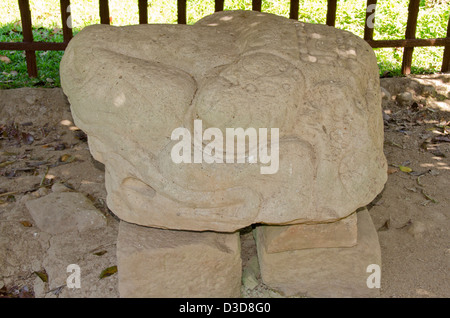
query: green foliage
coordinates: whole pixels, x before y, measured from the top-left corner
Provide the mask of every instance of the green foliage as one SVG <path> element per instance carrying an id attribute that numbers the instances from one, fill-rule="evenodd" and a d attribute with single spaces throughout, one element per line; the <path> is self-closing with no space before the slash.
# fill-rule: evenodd
<path id="1" fill-rule="evenodd" d="M 24 51 L 0 51 L 0 55 L 6 56 L 12 61 L 9 63 L 0 62 L 0 88 L 14 88 L 27 86 L 55 87 L 60 86 L 59 73 L 59 63 L 64 52 L 58 51 L 37 51 L 36 53 L 39 78 L 30 78 L 28 77 Z M 20 23 L 8 23 L 0 26 L 0 42 L 19 42 L 23 40 L 22 31 Z M 63 42 L 62 30 L 57 28 L 48 28 L 41 27 L 33 29 L 33 34 L 35 41 L 58 42 Z"/>
<path id="2" fill-rule="evenodd" d="M 39 77 L 31 80 L 27 75 L 24 51 L 0 51 L 0 55 L 7 56 L 12 62 L 8 64 L 0 62 L 0 88 L 12 88 L 26 86 L 37 86 L 50 87 L 59 86 L 59 65 L 63 52 L 54 51 L 36 52 Z M 403 39 L 405 34 L 409 0 L 378 0 L 375 22 L 374 39 Z M 35 41 L 62 42 L 62 29 L 60 13 L 59 0 L 30 0 L 30 4 L 34 29 L 33 33 Z M 436 38 L 445 37 L 450 11 L 450 0 L 421 0 L 416 34 L 416 38 Z M 365 8 L 366 0 L 339 0 L 335 27 L 349 31 L 361 37 L 364 33 Z M 0 5 L 0 41 L 5 42 L 22 41 L 19 9 L 17 0 L 1 0 Z M 71 15 L 75 34 L 85 26 L 99 23 L 99 0 L 71 0 Z M 431 73 L 439 71 L 442 63 L 443 47 L 424 47 L 414 49 L 412 73 Z M 113 25 L 138 24 L 138 7 L 137 0 L 109 0 L 109 7 Z M 149 23 L 167 23 L 172 24 L 177 22 L 177 0 L 149 0 Z M 403 53 L 403 48 L 384 48 L 375 50 L 381 74 L 400 75 L 401 62 Z M 300 0 L 299 9 L 299 21 L 324 24 L 326 20 L 327 0 Z M 193 24 L 204 16 L 214 12 L 214 0 L 187 0 L 187 24 Z M 290 0 L 262 0 L 262 11 L 289 17 Z M 225 0 L 224 10 L 251 10 L 252 0 Z"/>

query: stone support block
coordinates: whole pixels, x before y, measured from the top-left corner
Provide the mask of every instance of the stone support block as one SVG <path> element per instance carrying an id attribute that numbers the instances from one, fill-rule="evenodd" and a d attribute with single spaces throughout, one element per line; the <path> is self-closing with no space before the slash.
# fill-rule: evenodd
<path id="1" fill-rule="evenodd" d="M 356 213 L 353 213 L 347 217 L 335 222 L 312 224 L 301 224 L 282 226 L 268 226 L 264 225 L 257 228 L 261 236 L 265 243 L 266 251 L 272 253 L 311 248 L 334 247 L 351 247 L 356 245 L 357 241 L 357 218 Z"/>
<path id="2" fill-rule="evenodd" d="M 325 297 L 329 298 L 340 297 L 374 297 L 379 296 L 379 288 L 369 288 L 375 282 L 377 273 L 373 269 L 373 263 L 381 269 L 381 252 L 377 234 L 367 209 L 357 212 L 358 242 L 354 247 L 332 248 L 316 248 L 273 253 L 267 252 L 262 231 L 256 230 L 256 240 L 262 279 L 265 284 L 287 296 L 300 295 L 311 297 Z"/>
<path id="3" fill-rule="evenodd" d="M 117 246 L 119 285 L 119 292 L 121 297 L 157 298 L 212 297 L 240 297 L 240 290 L 242 266 L 240 252 L 240 242 L 239 233 L 228 233 L 177 231 L 151 228 L 128 223 L 121 221 L 119 231 Z"/>

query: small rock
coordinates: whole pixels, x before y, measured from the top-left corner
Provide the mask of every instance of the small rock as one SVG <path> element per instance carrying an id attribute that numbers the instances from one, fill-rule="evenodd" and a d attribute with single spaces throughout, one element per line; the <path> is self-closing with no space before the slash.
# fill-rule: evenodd
<path id="1" fill-rule="evenodd" d="M 18 72 L 13 70 L 13 71 L 10 72 L 10 75 L 15 76 L 19 75 L 18 74 Z"/>
<path id="2" fill-rule="evenodd" d="M 49 83 L 54 83 L 54 80 L 51 78 L 46 78 L 46 81 Z"/>
<path id="3" fill-rule="evenodd" d="M 90 200 L 80 193 L 74 192 L 55 192 L 37 199 L 26 201 L 25 204 L 39 229 L 50 234 L 58 234 L 78 230 L 79 232 L 99 228 L 106 225 L 106 218 L 93 204 Z"/>
<path id="4" fill-rule="evenodd" d="M 259 266 L 257 256 L 253 256 L 249 261 L 246 267 L 244 268 L 242 276 L 242 282 L 245 288 L 252 290 L 258 286 L 259 284 L 257 277 L 259 273 Z"/>
<path id="5" fill-rule="evenodd" d="M 426 230 L 426 226 L 423 222 L 417 221 L 415 221 L 408 227 L 407 232 L 410 234 L 414 237 L 419 239 Z"/>
<path id="6" fill-rule="evenodd" d="M 45 196 L 49 193 L 49 189 L 45 188 L 46 187 L 42 187 L 37 190 L 30 193 L 32 199 L 33 198 L 39 198 Z"/>
<path id="7" fill-rule="evenodd" d="M 410 106 L 412 102 L 413 98 L 412 94 L 409 92 L 404 92 L 402 93 L 401 93 L 396 96 L 396 100 L 400 105 L 401 106 Z"/>
<path id="8" fill-rule="evenodd" d="M 52 187 L 52 189 L 51 187 L 52 192 L 72 192 L 70 191 L 72 190 L 67 187 L 62 183 L 58 182 L 59 183 L 55 183 Z"/>
<path id="9" fill-rule="evenodd" d="M 0 55 L 0 61 L 6 64 L 7 64 L 11 63 L 11 59 L 9 57 Z"/>
<path id="10" fill-rule="evenodd" d="M 432 86 L 423 86 L 422 89 L 421 95 L 425 97 L 434 96 L 436 95 L 436 91 L 434 87 Z"/>
<path id="11" fill-rule="evenodd" d="M 39 197 L 42 197 L 48 195 L 50 191 L 49 190 L 49 189 L 45 187 L 43 187 L 39 188 L 36 192 L 38 193 Z"/>
<path id="12" fill-rule="evenodd" d="M 246 272 L 243 273 L 242 282 L 244 287 L 250 290 L 251 290 L 255 289 L 258 285 L 259 283 L 254 275 L 245 275 Z"/>
<path id="13" fill-rule="evenodd" d="M 47 284 L 44 282 L 43 282 L 41 278 L 37 277 L 36 277 L 34 281 L 33 286 L 35 298 L 44 298 L 47 292 Z"/>
<path id="14" fill-rule="evenodd" d="M 381 87 L 380 88 L 381 92 L 381 96 L 383 100 L 389 100 L 391 99 L 391 95 L 385 88 Z"/>

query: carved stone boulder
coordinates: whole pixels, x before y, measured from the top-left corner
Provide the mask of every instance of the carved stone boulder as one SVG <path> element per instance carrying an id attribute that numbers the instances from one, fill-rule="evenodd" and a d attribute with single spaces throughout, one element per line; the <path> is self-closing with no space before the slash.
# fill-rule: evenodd
<path id="1" fill-rule="evenodd" d="M 86 27 L 69 43 L 61 64 L 61 81 L 64 92 L 68 96 L 76 125 L 87 133 L 90 150 L 95 159 L 105 164 L 108 207 L 123 221 L 156 228 L 204 231 L 232 232 L 254 223 L 277 224 L 319 223 L 340 220 L 372 201 L 382 189 L 387 178 L 385 157 L 383 153 L 383 128 L 378 68 L 373 50 L 365 41 L 348 32 L 322 25 L 308 24 L 269 14 L 249 11 L 223 11 L 204 18 L 193 25 L 144 25 L 120 27 L 97 25 Z M 201 121 L 203 133 L 209 128 L 217 128 L 225 133 L 227 128 L 252 128 L 260 132 L 278 128 L 278 138 L 268 138 L 268 149 L 278 146 L 277 168 L 274 173 L 263 174 L 260 169 L 269 165 L 258 159 L 254 163 L 251 146 L 245 152 L 245 162 L 206 162 L 206 160 L 176 163 L 170 154 L 179 141 L 170 137 L 177 128 L 185 128 L 194 135 L 194 120 Z M 208 142 L 201 133 L 202 141 L 192 139 L 192 145 L 204 150 Z"/>

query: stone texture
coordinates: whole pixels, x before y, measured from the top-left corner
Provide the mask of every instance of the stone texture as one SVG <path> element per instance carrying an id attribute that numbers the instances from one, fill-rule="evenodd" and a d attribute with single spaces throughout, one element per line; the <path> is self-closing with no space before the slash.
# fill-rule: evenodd
<path id="1" fill-rule="evenodd" d="M 50 234 L 56 234 L 74 231 L 80 232 L 100 228 L 106 225 L 106 218 L 83 194 L 75 192 L 55 192 L 34 200 L 25 201 L 26 206 L 39 229 Z"/>
<path id="2" fill-rule="evenodd" d="M 231 232 L 254 223 L 279 224 L 331 221 L 346 217 L 358 208 L 371 202 L 382 189 L 387 178 L 385 157 L 383 153 L 383 128 L 378 68 L 372 48 L 362 39 L 348 32 L 323 25 L 308 24 L 269 14 L 249 11 L 223 11 L 204 18 L 193 25 L 144 25 L 120 27 L 98 25 L 86 27 L 70 41 L 61 63 L 61 84 L 70 102 L 75 124 L 87 133 L 90 149 L 95 159 L 105 164 L 105 171 L 108 207 L 120 218 L 131 223 L 161 228 Z M 192 129 L 194 119 L 202 119 L 203 130 L 213 127 L 225 132 L 225 128 L 279 128 L 279 169 L 277 173 L 262 175 L 260 170 L 262 163 L 193 164 L 185 163 L 176 164 L 171 160 L 170 151 L 177 142 L 170 139 L 173 130 L 180 127 Z"/>
<path id="3" fill-rule="evenodd" d="M 72 232 L 54 235 L 49 239 L 48 246 L 43 256 L 42 265 L 48 275 L 48 292 L 45 297 L 51 297 L 57 294 L 61 298 L 101 298 L 118 297 L 118 275 L 116 274 L 99 279 L 100 275 L 106 268 L 117 265 L 116 254 L 117 224 L 110 224 L 113 226 L 108 226 L 79 233 L 74 231 Z M 70 274 L 67 270 L 69 264 L 75 264 L 79 266 L 81 271 L 80 276 L 81 288 L 69 288 L 66 284 Z M 101 256 L 94 254 L 98 252 L 104 252 Z"/>
<path id="4" fill-rule="evenodd" d="M 274 289 L 281 292 L 287 296 L 298 295 L 305 295 L 311 297 L 374 297 L 379 296 L 379 288 L 367 288 L 367 280 L 371 273 L 367 271 L 367 267 L 372 264 L 378 264 L 381 268 L 381 252 L 376 231 L 374 227 L 370 216 L 367 210 L 363 210 L 357 213 L 358 229 L 358 242 L 356 246 L 344 248 L 320 248 L 299 250 L 275 253 L 267 253 L 260 230 L 256 235 L 258 255 L 262 279 L 265 284 Z"/>
<path id="5" fill-rule="evenodd" d="M 128 223 L 122 221 L 120 225 L 117 246 L 118 269 L 119 279 L 119 292 L 121 297 L 148 297 L 155 298 L 202 297 L 206 298 L 225 297 L 240 297 L 242 264 L 241 262 L 239 233 L 227 233 L 176 231 L 151 228 Z"/>
<path id="6" fill-rule="evenodd" d="M 259 226 L 257 229 L 261 238 L 263 239 L 267 253 L 272 253 L 309 248 L 336 247 L 351 247 L 356 245 L 357 241 L 357 217 L 355 212 L 349 216 L 336 222 L 313 224 L 301 224 L 282 226 Z"/>

